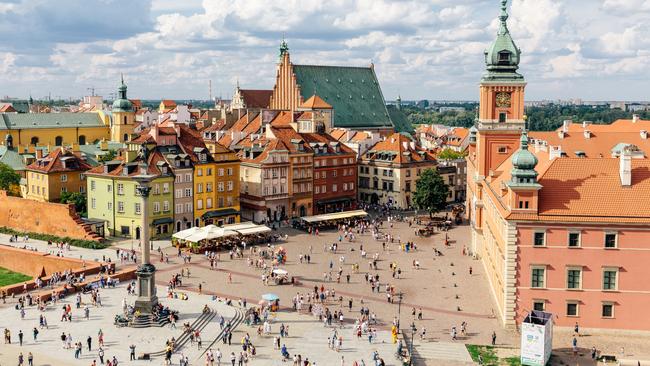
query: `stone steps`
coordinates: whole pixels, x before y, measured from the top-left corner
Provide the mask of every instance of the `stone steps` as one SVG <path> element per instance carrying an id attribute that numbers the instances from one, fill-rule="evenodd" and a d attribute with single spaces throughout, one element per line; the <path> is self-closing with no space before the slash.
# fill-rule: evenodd
<path id="1" fill-rule="evenodd" d="M 193 330 L 198 330 L 200 331 L 212 321 L 217 314 L 212 309 L 208 309 L 210 310 L 202 313 L 190 326 Z M 190 334 L 184 332 L 176 341 L 174 352 L 183 348 L 187 343 L 190 339 Z M 165 355 L 165 350 L 161 350 L 156 352 L 150 353 L 150 357 L 156 357 Z"/>

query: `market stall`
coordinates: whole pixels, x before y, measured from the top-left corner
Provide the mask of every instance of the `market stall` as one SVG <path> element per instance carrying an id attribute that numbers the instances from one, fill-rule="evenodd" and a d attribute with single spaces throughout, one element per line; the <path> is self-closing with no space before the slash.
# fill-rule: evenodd
<path id="1" fill-rule="evenodd" d="M 342 223 L 350 225 L 355 219 L 364 218 L 369 214 L 363 210 L 354 210 L 352 211 L 348 211 L 331 213 L 311 216 L 302 217 L 299 222 L 294 222 L 294 226 L 298 228 L 306 229 L 308 230 L 317 228 L 322 230 L 323 229 L 335 228 Z"/>

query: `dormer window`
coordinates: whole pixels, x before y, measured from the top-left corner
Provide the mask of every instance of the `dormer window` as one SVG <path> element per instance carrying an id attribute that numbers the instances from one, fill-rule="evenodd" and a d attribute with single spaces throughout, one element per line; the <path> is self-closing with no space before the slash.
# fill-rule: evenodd
<path id="1" fill-rule="evenodd" d="M 498 60 L 500 64 L 504 63 L 506 64 L 510 62 L 511 60 L 511 53 L 506 51 L 502 52 L 501 51 L 498 55 Z"/>

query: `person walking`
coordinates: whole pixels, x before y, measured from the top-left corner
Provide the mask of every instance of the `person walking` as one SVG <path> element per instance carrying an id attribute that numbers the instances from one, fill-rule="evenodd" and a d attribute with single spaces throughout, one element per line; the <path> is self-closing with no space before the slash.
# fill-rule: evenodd
<path id="1" fill-rule="evenodd" d="M 90 353 L 92 344 L 92 340 L 91 336 L 88 336 L 87 338 L 87 342 L 88 350 Z"/>
<path id="2" fill-rule="evenodd" d="M 18 336 L 19 338 L 19 343 L 21 347 L 23 344 L 23 334 L 22 330 L 19 330 Z"/>
<path id="3" fill-rule="evenodd" d="M 22 353 L 23 352 L 21 352 L 18 357 L 18 366 L 23 366 L 24 364 L 24 357 Z"/>
<path id="4" fill-rule="evenodd" d="M 98 356 L 100 360 L 100 364 L 104 365 L 104 351 L 101 345 L 98 351 Z"/>
<path id="5" fill-rule="evenodd" d="M 34 358 L 32 353 L 30 351 L 28 354 L 27 360 L 28 358 L 28 366 L 33 366 L 33 362 Z"/>
<path id="6" fill-rule="evenodd" d="M 132 343 L 129 347 L 130 351 L 130 360 L 136 360 L 135 353 L 136 346 L 133 344 Z"/>
<path id="7" fill-rule="evenodd" d="M 491 342 L 492 346 L 495 346 L 496 344 L 496 337 L 497 339 L 496 333 L 494 330 L 491 337 Z"/>

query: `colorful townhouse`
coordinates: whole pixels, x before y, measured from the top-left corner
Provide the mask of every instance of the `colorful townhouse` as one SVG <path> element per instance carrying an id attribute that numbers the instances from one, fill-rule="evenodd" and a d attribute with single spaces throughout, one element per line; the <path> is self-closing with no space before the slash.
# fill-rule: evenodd
<path id="1" fill-rule="evenodd" d="M 366 152 L 359 161 L 358 173 L 359 179 L 358 188 L 359 200 L 366 203 L 388 205 L 395 208 L 407 209 L 413 206 L 412 194 L 415 190 L 416 182 L 424 169 L 436 169 L 437 161 L 433 153 L 420 147 L 408 137 L 400 133 L 396 133 L 377 143 Z"/>
<path id="2" fill-rule="evenodd" d="M 87 179 L 88 205 L 88 219 L 105 221 L 105 231 L 112 236 L 132 237 L 138 239 L 142 230 L 149 230 L 152 238 L 168 237 L 172 233 L 174 220 L 173 205 L 173 193 L 174 177 L 171 167 L 160 151 L 156 150 L 156 144 L 152 139 L 141 143 L 129 142 L 124 150 L 120 151 L 120 156 L 114 160 L 94 168 L 86 172 Z M 150 222 L 147 229 L 139 226 L 142 210 L 140 197 L 136 196 L 137 177 L 144 175 L 151 176 L 149 203 Z"/>
<path id="3" fill-rule="evenodd" d="M 85 172 L 91 169 L 91 165 L 83 158 L 80 153 L 74 153 L 69 149 L 58 147 L 44 157 L 42 149 L 36 149 L 36 158 L 34 162 L 25 167 L 26 173 L 22 190 L 24 198 L 49 202 L 60 202 L 61 194 L 68 192 L 86 193 L 86 189 Z"/>

